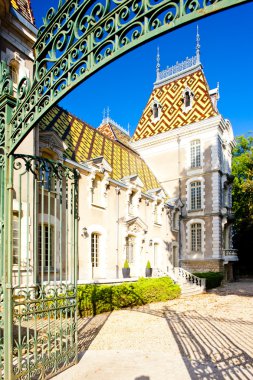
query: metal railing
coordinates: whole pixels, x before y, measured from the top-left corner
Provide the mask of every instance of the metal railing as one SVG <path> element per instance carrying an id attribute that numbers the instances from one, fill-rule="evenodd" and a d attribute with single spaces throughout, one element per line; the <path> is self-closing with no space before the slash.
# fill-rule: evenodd
<path id="1" fill-rule="evenodd" d="M 231 257 L 236 258 L 234 257 L 238 258 L 238 250 L 236 249 L 223 249 L 222 252 L 223 257 L 229 257 L 233 258 Z"/>

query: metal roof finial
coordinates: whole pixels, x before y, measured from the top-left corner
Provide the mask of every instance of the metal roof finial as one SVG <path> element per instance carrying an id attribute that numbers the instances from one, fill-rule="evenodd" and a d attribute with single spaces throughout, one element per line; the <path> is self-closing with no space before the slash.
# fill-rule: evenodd
<path id="1" fill-rule="evenodd" d="M 156 80 L 159 80 L 160 68 L 160 56 L 159 47 L 157 47 L 157 53 L 156 62 L 157 60 L 156 68 L 156 72 L 157 76 Z"/>
<path id="2" fill-rule="evenodd" d="M 110 110 L 109 106 L 107 106 L 106 115 L 107 120 L 111 119 L 110 118 Z"/>
<path id="3" fill-rule="evenodd" d="M 200 62 L 200 41 L 199 28 L 197 24 L 197 28 L 196 43 L 196 63 L 199 64 Z"/>

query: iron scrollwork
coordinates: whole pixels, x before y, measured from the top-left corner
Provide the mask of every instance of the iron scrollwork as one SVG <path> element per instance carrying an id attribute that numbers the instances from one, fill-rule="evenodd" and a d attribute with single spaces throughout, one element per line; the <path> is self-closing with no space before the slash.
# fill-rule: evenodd
<path id="1" fill-rule="evenodd" d="M 137 46 L 178 26 L 222 9 L 248 1 L 245 0 L 122 0 L 60 0 L 57 9 L 50 8 L 39 31 L 37 41 L 35 45 L 35 69 L 33 83 L 31 89 L 24 100 L 20 101 L 11 121 L 12 131 L 12 152 L 35 124 L 51 106 L 57 102 L 81 82 L 114 59 Z"/>

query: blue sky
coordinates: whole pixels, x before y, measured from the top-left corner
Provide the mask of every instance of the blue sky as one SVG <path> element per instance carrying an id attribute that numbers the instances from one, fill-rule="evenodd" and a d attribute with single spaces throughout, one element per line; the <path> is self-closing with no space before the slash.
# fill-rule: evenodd
<path id="1" fill-rule="evenodd" d="M 160 49 L 161 63 L 161 70 L 195 54 L 196 36 L 196 23 L 192 23 L 169 33 L 152 41 L 120 58 L 101 70 L 66 97 L 61 103 L 63 107 L 95 127 L 101 124 L 103 109 L 109 106 L 111 118 L 125 128 L 130 124 L 130 132 L 132 133 L 137 125 L 152 90 L 155 79 L 156 55 L 158 45 Z M 201 60 L 210 88 L 215 88 L 220 81 L 220 91 L 219 110 L 224 117 L 229 119 L 233 126 L 235 135 L 253 133 L 253 51 L 252 47 L 253 33 L 253 1 L 246 4 L 227 10 L 198 21 L 201 40 Z M 42 18 L 51 6 L 57 6 L 59 0 L 31 0 L 38 28 L 42 23 Z"/>

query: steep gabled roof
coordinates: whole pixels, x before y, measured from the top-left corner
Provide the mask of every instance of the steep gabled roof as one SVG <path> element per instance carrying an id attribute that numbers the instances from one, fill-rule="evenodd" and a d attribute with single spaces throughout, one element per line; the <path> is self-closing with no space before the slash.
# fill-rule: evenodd
<path id="1" fill-rule="evenodd" d="M 98 128 L 99 131 L 105 135 L 112 139 L 128 146 L 129 148 L 129 143 L 131 139 L 128 133 L 121 127 L 112 120 L 110 118 L 106 118 Z"/>
<path id="2" fill-rule="evenodd" d="M 199 65 L 196 70 L 174 78 L 166 83 L 159 86 L 155 87 L 151 95 L 133 136 L 132 140 L 135 141 L 143 139 L 165 132 L 215 116 L 217 112 L 214 107 L 209 94 L 209 88 L 202 70 Z M 183 93 L 187 86 L 192 92 L 194 96 L 193 104 L 191 109 L 185 112 L 183 108 Z M 161 108 L 160 120 L 153 121 L 152 114 L 152 104 L 154 100 L 158 101 Z"/>
<path id="3" fill-rule="evenodd" d="M 136 173 L 144 184 L 143 190 L 144 192 L 148 190 L 160 187 L 160 185 L 156 178 L 147 165 L 139 155 L 135 151 L 108 137 L 58 106 L 51 109 L 42 119 L 39 123 L 39 126 L 42 131 L 47 131 L 54 130 L 68 147 L 65 153 L 67 157 L 77 162 L 84 162 L 98 157 L 103 156 L 112 168 L 111 179 L 120 180 L 124 177 L 129 176 Z"/>
<path id="4" fill-rule="evenodd" d="M 13 8 L 18 12 L 26 19 L 31 23 L 34 24 L 35 22 L 32 11 L 31 4 L 30 0 L 10 0 L 10 3 Z"/>

